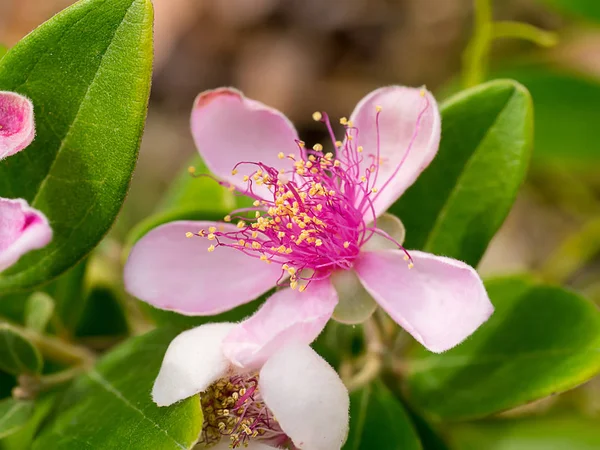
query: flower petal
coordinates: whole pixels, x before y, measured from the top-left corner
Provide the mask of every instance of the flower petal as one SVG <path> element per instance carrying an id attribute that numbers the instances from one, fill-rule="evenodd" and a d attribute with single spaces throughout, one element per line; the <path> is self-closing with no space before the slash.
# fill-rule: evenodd
<path id="1" fill-rule="evenodd" d="M 424 89 L 399 86 L 391 86 L 375 90 L 362 99 L 357 105 L 350 119 L 358 130 L 358 135 L 355 140 L 356 145 L 364 148 L 365 161 L 360 173 L 364 173 L 371 161 L 368 155 L 377 155 L 378 134 L 380 145 L 379 151 L 380 163 L 375 186 L 379 193 L 371 197 L 374 201 L 374 208 L 377 216 L 381 215 L 391 204 L 395 202 L 429 164 L 437 153 L 441 130 L 441 120 L 436 101 L 432 95 Z M 377 107 L 381 107 L 379 118 L 379 128 L 376 124 Z M 366 214 L 368 220 L 372 220 L 372 213 L 369 209 Z"/>
<path id="2" fill-rule="evenodd" d="M 243 165 L 239 167 L 239 176 L 232 175 L 232 169 L 240 162 L 260 162 L 279 169 L 292 169 L 292 161 L 288 159 L 279 160 L 278 155 L 282 151 L 285 155 L 298 152 L 297 133 L 292 123 L 280 112 L 257 101 L 244 97 L 242 93 L 232 88 L 221 88 L 202 93 L 196 98 L 191 117 L 191 129 L 197 147 L 208 168 L 219 178 L 229 182 L 242 191 L 247 190 L 247 183 L 242 180 L 243 175 L 250 175 L 258 168 L 253 165 Z M 253 185 L 253 192 L 262 197 L 267 196 L 272 197 L 264 186 Z"/>
<path id="3" fill-rule="evenodd" d="M 130 254 L 124 270 L 125 287 L 130 294 L 161 309 L 170 310 L 187 315 L 212 315 L 226 311 L 256 298 L 273 287 L 281 274 L 281 268 L 274 264 L 270 265 L 230 247 L 219 247 L 213 252 L 207 252 L 207 248 L 214 242 L 198 237 L 186 238 L 186 232 L 194 232 L 214 226 L 226 230 L 238 230 L 234 225 L 214 222 L 179 221 L 160 226 L 152 230 L 135 245 Z"/>
<path id="4" fill-rule="evenodd" d="M 480 278 L 473 268 L 460 261 L 417 251 L 410 251 L 415 266 L 410 270 L 403 253 L 397 249 L 373 252 L 366 252 L 360 255 L 355 264 L 355 269 L 364 286 L 388 314 L 417 340 L 432 352 L 443 352 L 457 345 L 470 335 L 489 318 L 494 310 Z"/>
<path id="5" fill-rule="evenodd" d="M 21 199 L 16 200 L 0 198 L 0 272 L 6 269 L 16 263 L 22 255 L 32 250 L 41 248 L 47 245 L 52 239 L 52 231 L 46 217 L 39 211 L 30 207 L 26 201 Z"/>
<path id="6" fill-rule="evenodd" d="M 0 160 L 13 155 L 24 149 L 32 142 L 35 135 L 34 112 L 33 105 L 30 100 L 19 94 L 11 92 L 1 91 L 0 94 Z"/>
<path id="7" fill-rule="evenodd" d="M 258 368 L 276 351 L 291 342 L 298 342 L 309 344 L 318 336 L 331 316 L 337 302 L 337 294 L 329 280 L 313 281 L 303 293 L 289 288 L 277 292 L 269 298 L 266 302 L 254 315 L 237 325 L 235 329 L 226 338 L 223 345 L 223 351 L 233 364 L 245 368 Z"/>
<path id="8" fill-rule="evenodd" d="M 322 450 L 339 450 L 347 437 L 349 416 L 349 399 L 348 392 L 338 375 L 316 352 L 306 345 L 294 343 L 278 351 L 268 360 L 260 371 L 259 386 L 266 404 L 274 414 L 283 430 L 291 438 L 297 449 Z"/>
<path id="9" fill-rule="evenodd" d="M 244 450 L 270 450 L 277 447 L 272 447 L 259 442 L 250 441 L 247 447 L 243 447 Z M 231 450 L 231 441 L 225 437 L 214 446 L 209 448 L 211 450 Z"/>
<path id="10" fill-rule="evenodd" d="M 235 325 L 230 323 L 213 323 L 200 326 L 183 332 L 173 339 L 166 351 L 159 373 L 155 381 L 152 392 L 152 397 L 157 406 L 167 406 L 206 390 L 212 383 L 230 373 L 231 365 L 221 351 L 221 342 Z"/>

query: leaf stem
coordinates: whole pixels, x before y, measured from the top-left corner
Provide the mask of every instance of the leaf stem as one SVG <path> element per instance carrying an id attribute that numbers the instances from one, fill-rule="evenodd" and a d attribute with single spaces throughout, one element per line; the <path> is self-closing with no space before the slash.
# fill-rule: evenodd
<path id="1" fill-rule="evenodd" d="M 487 68 L 490 45 L 491 47 L 493 26 L 492 21 L 492 13 L 490 0 L 474 0 L 474 26 L 472 38 L 463 54 L 463 84 L 465 88 L 475 86 L 483 81 Z"/>

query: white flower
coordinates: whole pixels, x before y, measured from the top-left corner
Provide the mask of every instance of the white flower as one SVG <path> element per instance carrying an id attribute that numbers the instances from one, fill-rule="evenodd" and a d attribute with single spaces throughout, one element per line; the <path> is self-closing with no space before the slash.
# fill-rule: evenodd
<path id="1" fill-rule="evenodd" d="M 338 374 L 308 345 L 293 343 L 275 351 L 262 366 L 252 369 L 241 369 L 226 358 L 222 350 L 222 342 L 235 325 L 230 323 L 216 323 L 205 325 L 183 332 L 172 341 L 166 353 L 152 392 L 153 400 L 160 406 L 167 406 L 201 392 L 204 421 L 200 442 L 215 446 L 215 450 L 248 446 L 250 450 L 281 448 L 320 450 L 339 450 L 345 441 L 348 428 L 349 395 Z"/>

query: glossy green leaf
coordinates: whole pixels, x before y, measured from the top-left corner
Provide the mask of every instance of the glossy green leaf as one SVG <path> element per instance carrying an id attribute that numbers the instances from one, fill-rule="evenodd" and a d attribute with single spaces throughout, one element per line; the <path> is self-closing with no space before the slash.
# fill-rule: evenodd
<path id="1" fill-rule="evenodd" d="M 42 432 L 33 445 L 33 450 L 79 450 L 83 449 L 106 450 L 120 449 L 137 450 L 157 449 L 164 450 L 178 450 L 192 448 L 198 437 L 202 426 L 202 415 L 199 397 L 195 396 L 167 408 L 160 408 L 152 402 L 150 394 L 154 380 L 158 372 L 166 347 L 178 332 L 172 329 L 159 329 L 145 335 L 132 339 L 103 357 L 93 370 L 76 380 L 66 393 L 53 416 L 53 420 Z"/>
<path id="2" fill-rule="evenodd" d="M 37 348 L 25 337 L 15 329 L 9 325 L 0 323 L 0 370 L 14 375 L 18 375 L 24 373 L 33 374 L 41 372 L 43 364 L 42 358 Z"/>
<path id="3" fill-rule="evenodd" d="M 541 0 L 544 2 L 560 11 L 582 17 L 597 21 L 600 21 L 600 3 L 596 0 Z"/>
<path id="4" fill-rule="evenodd" d="M 24 427 L 31 416 L 33 411 L 33 402 L 29 401 L 22 401 L 9 398 L 0 401 L 0 439 L 4 438 L 17 432 L 23 427 Z"/>
<path id="5" fill-rule="evenodd" d="M 28 254 L 0 276 L 0 290 L 4 292 L 32 287 L 55 277 L 77 263 L 100 241 L 114 221 L 124 199 L 136 160 L 147 109 L 152 65 L 152 34 L 153 12 L 150 0 L 82 0 L 45 23 L 13 47 L 0 62 L 0 90 L 16 91 L 31 98 L 35 107 L 37 134 L 35 141 L 28 149 L 0 163 L 0 196 L 25 199 L 48 216 L 54 232 L 53 242 L 45 248 Z"/>
<path id="6" fill-rule="evenodd" d="M 597 418 L 590 418 L 562 415 L 562 416 L 486 421 L 462 424 L 458 424 L 449 429 L 453 449 L 458 450 L 593 450 L 600 448 L 600 429 Z"/>
<path id="7" fill-rule="evenodd" d="M 36 292 L 27 299 L 25 307 L 25 326 L 30 329 L 40 332 L 44 332 L 54 312 L 54 307 L 55 307 L 53 299 L 47 294 L 43 292 Z"/>
<path id="8" fill-rule="evenodd" d="M 57 395 L 53 393 L 36 398 L 35 402 L 16 402 L 20 404 L 27 404 L 31 405 L 30 414 L 26 419 L 23 413 L 24 420 L 18 428 L 0 440 L 0 450 L 20 450 L 29 449 L 33 440 L 35 434 L 43 421 L 50 413 L 56 399 Z M 2 421 L 2 414 L 0 411 L 0 421 Z"/>
<path id="9" fill-rule="evenodd" d="M 539 284 L 526 277 L 511 277 L 493 280 L 486 284 L 491 299 L 496 309 L 491 318 L 464 343 L 445 353 L 436 355 L 419 348 L 405 361 L 407 386 L 413 405 L 432 416 L 448 420 L 459 420 L 482 417 L 518 406 L 552 394 L 573 388 L 595 376 L 600 370 L 600 313 L 593 303 L 571 292 L 559 288 Z"/>
<path id="10" fill-rule="evenodd" d="M 372 449 L 385 450 L 418 450 L 422 448 L 417 434 L 406 411 L 401 404 L 379 379 L 370 384 L 350 394 L 351 403 L 350 410 L 350 426 L 348 438 L 342 450 L 368 450 Z"/>
<path id="11" fill-rule="evenodd" d="M 530 95 L 523 86 L 511 80 L 496 80 L 462 92 L 450 98 L 441 106 L 442 124 L 442 138 L 438 154 L 430 165 L 391 209 L 403 222 L 407 231 L 405 247 L 422 250 L 453 257 L 476 265 L 496 232 L 503 222 L 511 207 L 525 175 L 531 148 L 533 111 Z"/>
<path id="12" fill-rule="evenodd" d="M 596 105 L 600 102 L 600 81 L 572 72 L 545 67 L 528 67 L 502 71 L 499 75 L 513 77 L 526 86 L 531 93 L 535 107 L 535 130 L 534 161 L 539 163 L 554 162 L 576 167 L 594 162 L 600 164 L 600 142 L 597 138 L 595 126 L 600 120 L 600 112 Z M 600 2 L 595 4 L 600 6 Z"/>

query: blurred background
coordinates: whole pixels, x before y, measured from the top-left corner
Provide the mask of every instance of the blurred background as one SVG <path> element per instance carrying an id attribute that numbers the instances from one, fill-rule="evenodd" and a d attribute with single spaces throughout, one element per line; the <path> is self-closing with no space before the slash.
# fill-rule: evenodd
<path id="1" fill-rule="evenodd" d="M 385 84 L 427 85 L 441 101 L 460 87 L 465 51 L 473 32 L 474 0 L 154 0 L 156 11 L 156 56 L 154 80 L 147 127 L 131 191 L 112 237 L 118 243 L 133 226 L 152 213 L 173 178 L 184 168 L 196 152 L 187 126 L 192 103 L 199 91 L 230 84 L 244 91 L 246 95 L 283 110 L 293 121 L 306 141 L 321 138 L 323 131 L 310 117 L 314 110 L 324 110 L 334 117 L 349 115 L 357 101 L 371 90 Z M 600 303 L 600 79 L 600 0 L 492 0 L 494 19 L 520 21 L 557 34 L 557 45 L 542 46 L 520 39 L 494 40 L 486 78 L 511 77 L 525 84 L 533 95 L 535 111 L 535 147 L 529 175 L 509 218 L 490 247 L 480 269 L 485 276 L 529 270 L 550 282 L 568 285 Z M 39 24 L 70 4 L 72 0 L 0 0 L 0 42 L 10 47 Z M 565 406 L 574 403 L 590 412 L 600 413 L 600 391 L 593 382 L 560 398 Z M 553 449 L 553 445 L 534 448 Z"/>

